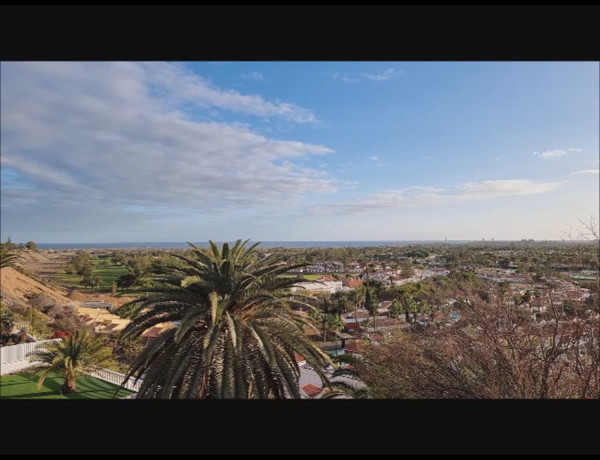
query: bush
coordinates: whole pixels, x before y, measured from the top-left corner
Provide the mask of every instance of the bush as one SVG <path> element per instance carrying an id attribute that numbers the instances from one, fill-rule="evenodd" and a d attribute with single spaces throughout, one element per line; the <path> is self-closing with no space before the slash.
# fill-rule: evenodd
<path id="1" fill-rule="evenodd" d="M 51 339 L 63 339 L 68 337 L 69 336 L 69 332 L 68 331 L 58 330 L 54 332 L 50 338 Z"/>

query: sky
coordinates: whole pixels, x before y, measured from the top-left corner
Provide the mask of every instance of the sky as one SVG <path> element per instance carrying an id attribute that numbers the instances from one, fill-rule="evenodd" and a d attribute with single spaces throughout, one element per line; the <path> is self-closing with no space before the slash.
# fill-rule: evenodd
<path id="1" fill-rule="evenodd" d="M 160 242 L 250 239 L 254 241 L 401 240 L 476 240 L 565 239 L 582 228 L 577 219 L 599 218 L 599 63 L 591 62 L 324 62 L 1 62 L 0 239 L 16 242 L 66 243 Z"/>

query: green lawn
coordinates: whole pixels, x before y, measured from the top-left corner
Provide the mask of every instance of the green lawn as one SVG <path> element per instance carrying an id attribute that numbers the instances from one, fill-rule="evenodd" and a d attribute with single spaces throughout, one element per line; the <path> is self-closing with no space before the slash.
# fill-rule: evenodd
<path id="1" fill-rule="evenodd" d="M 41 389 L 37 390 L 37 378 L 30 373 L 22 373 L 20 374 L 15 374 L 0 376 L 0 399 L 112 399 L 117 386 L 92 377 L 83 377 L 77 380 L 77 387 L 75 392 L 67 395 L 61 395 L 60 392 L 64 382 L 62 378 L 55 374 L 50 374 L 46 379 Z M 120 389 L 117 398 L 126 396 L 132 394 L 130 390 Z"/>
<path id="2" fill-rule="evenodd" d="M 122 266 L 113 264 L 107 259 L 92 259 L 91 261 L 94 266 L 93 274 L 98 275 L 104 280 L 97 290 L 102 291 L 109 292 L 111 284 L 114 281 L 122 275 L 127 273 L 127 269 Z M 70 275 L 62 272 L 59 276 L 59 280 L 63 283 L 71 285 L 79 289 L 86 289 L 81 283 L 81 276 L 76 274 Z M 110 265 L 104 266 L 100 264 L 104 261 L 108 261 Z"/>

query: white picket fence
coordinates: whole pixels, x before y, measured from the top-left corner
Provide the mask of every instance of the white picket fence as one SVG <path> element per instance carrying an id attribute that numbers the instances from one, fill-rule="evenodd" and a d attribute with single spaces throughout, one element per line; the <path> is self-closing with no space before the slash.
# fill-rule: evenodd
<path id="1" fill-rule="evenodd" d="M 58 341 L 62 339 L 54 339 L 8 346 L 0 347 L 0 366 L 1 374 L 6 374 L 23 370 L 37 364 L 37 362 L 31 362 L 28 355 L 37 349 L 40 344 Z M 101 380 L 120 386 L 121 386 L 125 378 L 125 374 L 102 368 L 90 374 L 90 375 Z M 143 383 L 142 379 L 134 383 L 134 378 L 130 378 L 123 386 L 126 389 L 137 392 Z M 44 351 L 44 346 L 39 348 Z"/>
<path id="2" fill-rule="evenodd" d="M 0 347 L 0 364 L 7 364 L 22 361 L 29 361 L 28 354 L 36 350 L 37 346 L 44 343 L 48 343 L 61 340 L 59 339 L 54 339 L 48 340 L 27 343 L 9 346 Z M 43 346 L 40 350 L 44 350 Z"/>
<path id="3" fill-rule="evenodd" d="M 103 368 L 91 373 L 90 375 L 97 378 L 116 385 L 121 386 L 126 376 L 124 374 L 114 371 L 107 369 Z M 135 381 L 133 377 L 123 384 L 123 387 L 129 390 L 137 392 L 141 386 L 143 382 L 142 380 Z"/>

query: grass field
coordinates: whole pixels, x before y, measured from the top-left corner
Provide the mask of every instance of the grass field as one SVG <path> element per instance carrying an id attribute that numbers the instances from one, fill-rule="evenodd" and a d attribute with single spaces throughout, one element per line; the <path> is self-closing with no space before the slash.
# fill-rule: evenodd
<path id="1" fill-rule="evenodd" d="M 99 288 L 96 290 L 106 292 L 110 292 L 111 283 L 128 271 L 122 266 L 112 264 L 108 259 L 92 259 L 91 261 L 94 267 L 93 274 L 101 277 L 103 281 Z M 77 274 L 69 275 L 63 272 L 59 277 L 60 282 L 71 285 L 82 290 L 87 289 L 81 283 L 81 276 Z M 107 261 L 110 265 L 102 265 L 103 261 Z"/>
<path id="2" fill-rule="evenodd" d="M 118 387 L 114 385 L 92 377 L 83 377 L 77 380 L 77 386 L 75 392 L 67 395 L 61 395 L 60 392 L 64 382 L 62 378 L 55 374 L 50 374 L 46 379 L 41 389 L 37 390 L 37 378 L 31 373 L 24 373 L 0 376 L 0 399 L 113 399 L 113 396 Z M 131 390 L 121 389 L 115 397 L 118 398 L 132 394 Z"/>

